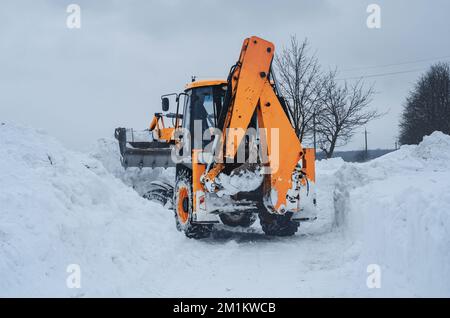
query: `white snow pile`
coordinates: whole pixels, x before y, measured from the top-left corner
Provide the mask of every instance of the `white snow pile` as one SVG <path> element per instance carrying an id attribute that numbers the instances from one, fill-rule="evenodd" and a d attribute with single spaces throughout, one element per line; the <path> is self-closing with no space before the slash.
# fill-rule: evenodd
<path id="1" fill-rule="evenodd" d="M 296 237 L 276 238 L 264 236 L 257 222 L 248 232 L 223 229 L 221 236 L 199 241 L 188 239 L 176 230 L 172 212 L 141 197 L 149 180 L 163 178 L 173 182 L 173 171 L 123 170 L 120 165 L 117 143 L 113 140 L 100 140 L 90 156 L 68 150 L 45 133 L 7 123 L 0 126 L 0 296 L 52 296 L 75 297 L 104 296 L 220 297 L 370 296 L 450 296 L 450 137 L 437 132 L 425 139 L 420 145 L 403 147 L 398 151 L 364 164 L 346 164 L 341 159 L 323 160 L 317 163 L 318 221 L 302 224 Z M 366 284 L 369 264 L 378 265 L 381 271 L 381 288 L 369 289 Z M 78 264 L 81 271 L 79 289 L 68 271 Z"/>
<path id="2" fill-rule="evenodd" d="M 349 240 L 361 243 L 360 261 L 370 264 L 376 264 L 380 266 L 385 286 L 395 295 L 426 296 L 450 296 L 450 136 L 435 131 L 432 135 L 424 137 L 423 141 L 417 146 L 404 146 L 399 150 L 364 164 L 344 164 L 335 175 L 336 185 L 334 196 L 337 225 L 342 226 Z"/>
<path id="3" fill-rule="evenodd" d="M 140 284 L 139 277 L 148 267 L 135 264 L 147 261 L 142 253 L 164 243 L 163 238 L 150 233 L 157 233 L 169 223 L 165 211 L 155 204 L 141 198 L 137 193 L 107 172 L 100 162 L 88 156 L 67 150 L 55 140 L 44 133 L 8 124 L 0 125 L 0 296 L 83 296 L 88 289 L 88 295 L 112 295 L 121 294 L 114 286 L 125 285 L 139 293 Z M 65 283 L 69 275 L 66 271 L 70 264 L 80 265 L 85 289 L 69 289 Z M 153 256 L 158 256 L 158 249 L 154 249 Z"/>

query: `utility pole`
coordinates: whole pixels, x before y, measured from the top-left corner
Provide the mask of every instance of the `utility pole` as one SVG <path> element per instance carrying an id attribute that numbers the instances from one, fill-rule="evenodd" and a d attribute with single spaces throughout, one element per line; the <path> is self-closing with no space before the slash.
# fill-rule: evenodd
<path id="1" fill-rule="evenodd" d="M 365 137 L 365 157 L 367 161 L 368 159 L 368 145 L 367 136 L 368 132 L 367 134 L 367 130 L 365 127 L 365 133 L 364 131 Z"/>
<path id="2" fill-rule="evenodd" d="M 396 138 L 395 141 L 395 150 L 398 150 L 400 147 L 400 142 L 398 138 Z"/>

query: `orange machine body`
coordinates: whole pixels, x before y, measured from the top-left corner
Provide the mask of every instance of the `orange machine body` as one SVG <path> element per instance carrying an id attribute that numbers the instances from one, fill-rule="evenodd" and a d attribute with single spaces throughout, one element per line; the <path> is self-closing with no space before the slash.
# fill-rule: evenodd
<path id="1" fill-rule="evenodd" d="M 152 131 L 156 140 L 169 143 L 174 141 L 174 135 L 175 127 L 166 127 L 164 122 L 164 118 L 161 113 L 156 113 L 153 118 L 149 126 L 149 131 Z"/>
<path id="2" fill-rule="evenodd" d="M 127 128 L 116 128 L 116 134 L 122 156 L 122 164 L 126 167 L 175 167 L 175 181 L 173 185 L 163 181 L 152 182 L 152 190 L 147 192 L 147 197 L 160 199 L 165 204 L 172 200 L 177 228 L 191 238 L 204 238 L 216 222 L 231 226 L 249 227 L 254 221 L 254 215 L 258 215 L 262 230 L 269 235 L 293 235 L 297 230 L 299 223 L 316 219 L 315 174 L 315 150 L 304 147 L 295 132 L 288 107 L 278 92 L 271 73 L 275 49 L 273 43 L 254 36 L 244 40 L 238 61 L 232 68 L 227 80 L 217 79 L 194 81 L 187 84 L 183 92 L 162 95 L 162 113 L 156 113 L 149 126 L 152 135 L 147 142 L 135 142 L 127 137 Z M 169 113 L 168 96 L 176 96 L 176 113 Z M 197 121 L 201 122 L 201 143 L 197 135 Z M 174 160 L 174 154 L 180 154 L 181 159 Z M 250 154 L 257 157 L 253 162 L 250 158 Z M 210 141 L 207 134 L 215 136 Z M 246 174 L 250 175 L 248 179 L 242 178 Z M 209 149 L 204 143 L 214 146 Z"/>
<path id="3" fill-rule="evenodd" d="M 310 181 L 314 181 L 314 151 L 310 149 L 304 150 L 275 92 L 269 79 L 269 74 L 274 54 L 274 44 L 257 37 L 251 37 L 244 41 L 239 60 L 234 71 L 231 75 L 232 83 L 232 103 L 228 110 L 223 130 L 222 142 L 224 147 L 225 158 L 231 159 L 235 157 L 244 134 L 235 134 L 233 131 L 247 129 L 254 113 L 257 112 L 259 131 L 261 132 L 260 139 L 266 142 L 269 161 L 270 172 L 266 176 L 268 187 L 265 195 L 270 198 L 268 206 L 276 213 L 283 213 L 287 211 L 289 191 L 298 189 L 299 185 L 295 183 L 297 179 L 293 177 L 298 167 Z M 218 163 L 207 172 L 205 180 L 212 183 L 225 167 L 224 163 Z M 308 180 L 304 180 L 300 183 L 304 184 Z"/>

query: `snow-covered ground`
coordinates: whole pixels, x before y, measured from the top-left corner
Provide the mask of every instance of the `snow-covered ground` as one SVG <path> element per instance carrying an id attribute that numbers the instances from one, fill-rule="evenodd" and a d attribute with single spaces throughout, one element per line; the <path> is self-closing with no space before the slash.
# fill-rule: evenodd
<path id="1" fill-rule="evenodd" d="M 70 151 L 45 133 L 7 123 L 0 126 L 0 296 L 144 296 L 243 297 L 351 296 L 450 296 L 450 137 L 437 132 L 427 138 L 418 146 L 405 146 L 398 151 L 364 164 L 348 164 L 339 159 L 317 162 L 317 174 L 319 219 L 313 223 L 302 225 L 297 236 L 289 238 L 271 238 L 263 235 L 257 224 L 249 231 L 231 232 L 223 228 L 210 239 L 195 241 L 176 231 L 172 212 L 140 197 L 149 181 L 158 178 L 173 179 L 173 171 L 153 170 L 123 170 L 120 165 L 117 146 L 113 139 L 100 140 L 89 155 Z M 78 264 L 81 269 L 81 289 L 69 289 L 66 285 L 68 264 Z M 376 264 L 381 269 L 381 289 L 369 289 L 366 284 L 369 264 Z"/>

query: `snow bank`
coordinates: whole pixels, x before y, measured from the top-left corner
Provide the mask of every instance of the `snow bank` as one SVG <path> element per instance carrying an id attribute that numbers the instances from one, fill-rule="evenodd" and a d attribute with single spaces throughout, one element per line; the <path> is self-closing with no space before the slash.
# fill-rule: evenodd
<path id="1" fill-rule="evenodd" d="M 316 171 L 321 174 L 333 174 L 343 166 L 345 162 L 342 158 L 338 157 L 334 158 L 326 159 L 316 161 Z"/>
<path id="2" fill-rule="evenodd" d="M 10 124 L 0 125 L 0 296 L 67 296 L 72 297 L 95 296 L 234 297 L 361 296 L 450 296 L 450 232 L 450 137 L 437 133 L 425 138 L 419 146 L 404 146 L 398 151 L 365 164 L 348 164 L 339 159 L 317 161 L 318 221 L 302 224 L 298 235 L 288 238 L 266 237 L 257 225 L 248 232 L 234 232 L 223 228 L 221 236 L 201 241 L 191 240 L 175 230 L 173 212 L 140 197 L 149 181 L 161 178 L 174 179 L 171 171 L 121 169 L 116 140 L 101 139 L 90 155 L 72 152 L 44 133 Z M 379 264 L 382 270 L 382 289 L 368 289 L 366 285 L 368 264 Z M 79 264 L 81 269 L 81 289 L 69 289 L 66 285 L 69 264 Z"/>
<path id="3" fill-rule="evenodd" d="M 140 261 L 140 253 L 163 243 L 161 237 L 155 234 L 170 223 L 165 211 L 156 205 L 141 198 L 137 193 L 107 172 L 100 162 L 88 156 L 67 150 L 58 142 L 44 133 L 10 124 L 0 125 L 0 296 L 83 296 L 88 289 L 90 295 L 111 295 L 122 294 L 114 288 L 125 284 L 138 291 L 140 282 L 137 278 L 147 267 L 135 265 Z M 85 290 L 70 289 L 66 287 L 67 269 L 68 264 L 80 264 Z M 152 255 L 158 255 L 158 248 Z"/>
<path id="4" fill-rule="evenodd" d="M 436 132 L 424 138 L 422 143 L 416 146 L 404 146 L 399 150 L 364 164 L 344 164 L 335 175 L 334 201 L 337 225 L 343 227 L 349 240 L 361 243 L 360 262 L 379 265 L 384 275 L 383 283 L 384 295 L 389 290 L 392 295 L 427 296 L 450 296 L 450 136 Z"/>
<path id="5" fill-rule="evenodd" d="M 319 296 L 352 295 L 354 280 L 348 280 L 349 267 L 347 259 L 354 254 L 345 250 L 345 243 L 335 238 L 337 234 L 321 232 L 317 237 L 313 226 L 320 227 L 320 222 L 331 225 L 330 218 L 324 218 L 309 228 L 303 229 L 303 234 L 290 238 L 268 238 L 257 228 L 249 232 L 232 232 L 222 229 L 220 236 L 201 241 L 191 240 L 176 231 L 172 212 L 141 198 L 138 193 L 113 175 L 132 185 L 146 181 L 150 172 L 146 169 L 139 171 L 123 171 L 119 164 L 115 140 L 101 140 L 91 157 L 68 150 L 50 136 L 32 129 L 7 124 L 0 127 L 0 296 L 62 296 L 79 297 L 88 296 L 241 297 Z M 69 275 L 66 271 L 70 264 L 78 264 L 81 269 L 81 289 L 69 289 L 65 283 Z M 318 178 L 325 184 L 332 185 L 323 179 L 319 173 Z M 327 187 L 322 196 L 331 191 Z"/>

